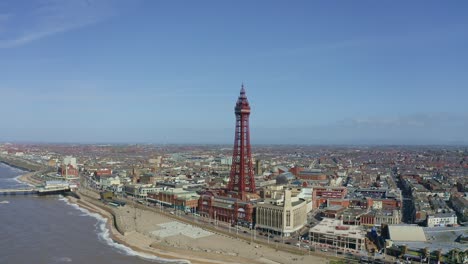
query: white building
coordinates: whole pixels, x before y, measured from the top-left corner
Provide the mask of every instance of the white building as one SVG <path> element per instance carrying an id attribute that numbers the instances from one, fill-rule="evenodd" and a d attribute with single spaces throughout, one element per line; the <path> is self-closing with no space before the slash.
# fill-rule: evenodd
<path id="1" fill-rule="evenodd" d="M 75 158 L 71 156 L 67 156 L 63 158 L 62 166 L 63 165 L 67 166 L 70 165 L 74 168 L 77 168 L 77 165 L 76 158 Z"/>
<path id="2" fill-rule="evenodd" d="M 335 247 L 340 250 L 351 250 L 360 251 L 365 249 L 365 242 L 366 232 L 363 227 L 359 226 L 349 225 L 343 225 L 341 220 L 325 218 L 320 223 L 313 227 L 309 231 L 309 237 L 311 242 L 313 243 L 331 245 L 329 246 Z"/>
<path id="3" fill-rule="evenodd" d="M 429 227 L 442 226 L 453 225 L 457 224 L 457 217 L 455 213 L 439 213 L 441 214 L 430 215 L 428 216 L 427 221 L 427 226 Z"/>
<path id="4" fill-rule="evenodd" d="M 267 230 L 283 236 L 289 236 L 294 232 L 299 230 L 304 227 L 307 222 L 307 204 L 305 200 L 297 197 L 298 196 L 292 197 L 290 188 L 285 190 L 271 192 L 271 198 L 268 198 L 263 201 L 258 203 L 256 209 L 256 227 L 259 229 Z"/>
<path id="5" fill-rule="evenodd" d="M 156 193 L 162 191 L 163 188 L 159 187 L 154 187 L 153 185 L 149 184 L 144 185 L 140 184 L 134 184 L 136 185 L 131 184 L 133 185 L 126 185 L 124 190 L 126 194 L 131 196 L 135 196 L 140 199 L 146 199 L 148 193 Z"/>
<path id="6" fill-rule="evenodd" d="M 221 158 L 220 161 L 221 165 L 231 165 L 232 163 L 232 157 L 223 157 L 225 158 Z"/>
<path id="7" fill-rule="evenodd" d="M 113 186 L 119 186 L 121 183 L 120 179 L 118 175 L 103 175 L 99 177 L 99 183 L 101 186 L 105 188 Z"/>

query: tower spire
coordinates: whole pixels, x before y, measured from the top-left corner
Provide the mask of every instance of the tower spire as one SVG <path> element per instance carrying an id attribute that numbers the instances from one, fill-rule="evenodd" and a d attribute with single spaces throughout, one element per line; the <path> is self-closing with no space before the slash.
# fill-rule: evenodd
<path id="1" fill-rule="evenodd" d="M 244 84 L 242 82 L 240 94 L 235 107 L 236 123 L 235 138 L 230 176 L 227 190 L 237 192 L 240 198 L 244 200 L 246 193 L 255 193 L 255 185 L 253 165 L 251 156 L 250 133 L 249 126 L 250 106 L 246 96 Z"/>

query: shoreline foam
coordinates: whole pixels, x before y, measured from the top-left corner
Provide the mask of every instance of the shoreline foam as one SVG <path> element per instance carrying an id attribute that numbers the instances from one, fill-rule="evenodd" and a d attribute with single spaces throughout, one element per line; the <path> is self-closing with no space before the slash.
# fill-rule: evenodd
<path id="1" fill-rule="evenodd" d="M 179 260 L 167 259 L 156 256 L 136 251 L 130 247 L 117 242 L 112 239 L 111 231 L 108 227 L 108 218 L 104 216 L 97 212 L 93 212 L 77 204 L 62 196 L 59 200 L 64 201 L 68 205 L 77 210 L 83 213 L 83 216 L 91 217 L 96 219 L 97 221 L 95 225 L 97 233 L 98 239 L 106 244 L 111 247 L 115 249 L 120 253 L 129 256 L 133 256 L 141 258 L 148 261 L 162 263 L 181 263 L 190 264 L 191 262 L 184 260 Z"/>
<path id="2" fill-rule="evenodd" d="M 97 200 L 91 197 L 78 200 L 72 197 L 62 197 L 61 199 L 68 204 L 88 216 L 94 217 L 97 221 L 96 226 L 98 233 L 98 238 L 111 247 L 126 255 L 138 257 L 150 261 L 165 263 L 198 263 L 202 264 L 217 263 L 289 263 L 293 260 L 299 263 L 325 263 L 324 258 L 317 256 L 313 259 L 304 260 L 306 256 L 294 255 L 287 253 L 279 257 L 273 248 L 261 250 L 256 246 L 253 253 L 249 256 L 241 257 L 240 258 L 221 255 L 214 255 L 198 251 L 186 250 L 169 246 L 149 245 L 138 240 L 144 238 L 144 234 L 130 232 L 130 235 L 122 234 L 115 224 L 116 216 L 103 208 L 104 206 L 95 204 Z M 34 182 L 29 178 L 32 173 L 25 173 L 27 174 L 17 176 L 16 179 L 31 186 Z M 222 241 L 228 244 L 234 241 Z M 213 250 L 204 250 L 207 252 L 213 252 Z M 234 237 L 230 239 L 236 240 Z M 187 260 L 181 259 L 186 258 Z"/>

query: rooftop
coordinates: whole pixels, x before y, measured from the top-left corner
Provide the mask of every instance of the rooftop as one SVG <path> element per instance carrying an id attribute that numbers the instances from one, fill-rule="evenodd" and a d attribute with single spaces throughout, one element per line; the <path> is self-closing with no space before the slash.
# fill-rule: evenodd
<path id="1" fill-rule="evenodd" d="M 350 225 L 343 225 L 341 220 L 324 218 L 320 223 L 310 229 L 310 232 L 326 234 L 345 237 L 358 238 L 363 239 L 366 234 L 365 230 L 360 226 Z"/>
<path id="2" fill-rule="evenodd" d="M 390 225 L 389 228 L 390 239 L 393 241 L 398 241 L 419 242 L 424 242 L 426 241 L 426 237 L 423 228 L 419 226 L 409 225 Z"/>

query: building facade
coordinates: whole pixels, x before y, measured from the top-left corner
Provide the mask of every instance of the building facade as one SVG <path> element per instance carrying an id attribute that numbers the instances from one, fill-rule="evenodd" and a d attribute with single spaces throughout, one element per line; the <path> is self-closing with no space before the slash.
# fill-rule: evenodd
<path id="1" fill-rule="evenodd" d="M 314 208 L 318 208 L 322 206 L 328 206 L 328 204 L 329 200 L 333 200 L 342 199 L 346 196 L 347 192 L 347 188 L 345 187 L 329 187 L 316 186 L 312 187 L 312 203 L 313 201 L 312 207 Z"/>
<path id="2" fill-rule="evenodd" d="M 309 238 L 312 243 L 323 244 L 335 247 L 339 250 L 347 251 L 346 250 L 360 251 L 365 249 L 365 242 L 366 232 L 361 226 L 343 225 L 341 220 L 333 219 L 328 219 L 326 218 L 318 224 L 309 230 Z"/>
<path id="3" fill-rule="evenodd" d="M 273 233 L 283 236 L 290 236 L 290 234 L 303 228 L 307 222 L 307 202 L 303 199 L 296 197 L 291 197 L 291 190 L 287 189 L 283 191 L 275 193 L 272 198 L 265 199 L 264 201 L 258 203 L 256 209 L 256 228 L 259 229 L 271 231 Z"/>
<path id="4" fill-rule="evenodd" d="M 177 209 L 187 211 L 194 212 L 197 210 L 198 206 L 199 195 L 196 192 L 183 190 L 182 188 L 173 188 L 166 190 L 162 190 L 156 193 L 148 193 L 148 201 L 164 205 L 164 206 L 173 207 Z"/>
<path id="5" fill-rule="evenodd" d="M 245 202 L 239 199 L 235 198 L 229 197 L 225 194 L 219 195 L 211 191 L 207 191 L 207 192 L 200 196 L 198 206 L 199 212 L 202 216 L 210 218 L 216 220 L 226 222 L 233 224 L 235 223 L 243 225 L 250 227 L 253 227 L 255 211 L 255 205 L 250 202 Z"/>
<path id="6" fill-rule="evenodd" d="M 441 214 L 428 215 L 427 220 L 427 226 L 430 227 L 441 226 L 445 226 L 456 225 L 457 223 L 457 217 L 455 213 L 439 213 Z"/>

